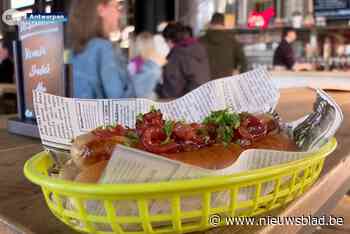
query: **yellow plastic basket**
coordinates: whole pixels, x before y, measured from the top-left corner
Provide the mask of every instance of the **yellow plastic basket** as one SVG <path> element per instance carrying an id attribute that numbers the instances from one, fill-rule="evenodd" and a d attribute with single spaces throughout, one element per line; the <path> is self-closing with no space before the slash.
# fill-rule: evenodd
<path id="1" fill-rule="evenodd" d="M 78 231 L 99 234 L 122 233 L 134 234 L 149 233 L 184 233 L 204 230 L 214 227 L 207 221 L 212 214 L 219 214 L 223 216 L 252 216 L 259 215 L 286 204 L 302 194 L 316 181 L 323 167 L 324 160 L 336 147 L 337 143 L 334 138 L 327 143 L 318 152 L 304 159 L 272 167 L 226 176 L 219 176 L 190 180 L 137 184 L 113 184 L 108 185 L 82 184 L 53 178 L 48 176 L 48 170 L 53 164 L 53 160 L 48 152 L 40 153 L 27 161 L 24 167 L 25 176 L 34 183 L 41 186 L 48 206 L 55 216 L 70 227 Z M 99 213 L 92 212 L 88 207 L 89 202 L 97 204 L 104 211 Z M 221 195 L 227 198 L 224 205 L 215 204 L 214 199 Z M 154 203 L 164 207 L 161 212 L 153 213 Z M 250 195 L 241 200 L 239 195 L 243 192 Z M 124 210 L 126 206 L 133 206 L 130 213 Z M 267 185 L 271 190 L 267 193 L 263 192 Z M 223 221 L 220 225 L 224 225 Z"/>

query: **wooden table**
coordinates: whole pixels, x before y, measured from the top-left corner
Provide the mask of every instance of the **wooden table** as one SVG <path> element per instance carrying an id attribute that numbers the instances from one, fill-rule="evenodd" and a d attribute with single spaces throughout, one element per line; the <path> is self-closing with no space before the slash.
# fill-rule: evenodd
<path id="1" fill-rule="evenodd" d="M 22 172 L 24 162 L 34 154 L 39 152 L 43 149 L 39 141 L 27 138 L 11 135 L 7 133 L 6 129 L 0 129 L 0 233 L 5 233 L 12 234 L 16 233 L 45 234 L 71 234 L 76 233 L 64 225 L 53 216 L 46 206 L 39 187 L 32 184 L 25 179 Z M 282 216 L 320 215 L 328 213 L 337 203 L 350 187 L 350 92 L 331 92 L 331 94 L 342 107 L 345 117 L 344 123 L 336 135 L 339 145 L 336 151 L 327 158 L 324 169 L 320 178 L 312 188 L 307 191 L 304 195 L 287 206 L 274 212 L 274 214 Z M 282 91 L 278 110 L 285 121 L 293 120 L 311 111 L 314 98 L 314 93 L 308 89 L 290 89 Z M 227 233 L 282 233 L 295 233 L 297 232 L 310 233 L 312 227 L 292 226 L 279 226 L 261 227 L 259 228 L 248 226 L 242 227 L 227 227 L 217 228 L 207 231 L 206 234 Z M 4 126 L 5 119 L 0 119 L 0 126 Z"/>

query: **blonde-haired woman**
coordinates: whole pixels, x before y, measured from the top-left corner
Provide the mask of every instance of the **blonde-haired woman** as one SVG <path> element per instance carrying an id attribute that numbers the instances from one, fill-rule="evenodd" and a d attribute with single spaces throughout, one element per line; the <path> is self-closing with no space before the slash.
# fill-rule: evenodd
<path id="1" fill-rule="evenodd" d="M 73 66 L 74 96 L 81 98 L 127 98 L 135 96 L 135 91 L 127 70 L 127 61 L 120 49 L 114 47 L 109 39 L 111 33 L 119 30 L 119 21 L 123 7 L 123 1 L 113 0 L 73 0 L 71 11 L 69 17 L 69 23 L 68 28 L 69 40 L 73 55 L 70 62 Z M 149 64 L 150 68 L 147 73 L 140 74 L 147 77 L 152 77 L 156 74 L 160 73 L 159 68 L 154 62 Z"/>
<path id="2" fill-rule="evenodd" d="M 136 96 L 142 98 L 156 99 L 155 88 L 157 84 L 161 82 L 161 67 L 166 63 L 166 59 L 157 52 L 154 40 L 154 36 L 150 33 L 144 32 L 138 35 L 130 48 L 130 54 L 131 60 L 128 67 L 131 75 L 133 84 L 135 88 Z M 154 61 L 158 64 L 159 68 L 159 74 L 157 74 L 153 77 L 147 77 L 140 74 L 149 72 L 148 69 L 151 69 L 147 65 L 150 61 Z M 134 76 L 138 74 L 140 76 Z"/>

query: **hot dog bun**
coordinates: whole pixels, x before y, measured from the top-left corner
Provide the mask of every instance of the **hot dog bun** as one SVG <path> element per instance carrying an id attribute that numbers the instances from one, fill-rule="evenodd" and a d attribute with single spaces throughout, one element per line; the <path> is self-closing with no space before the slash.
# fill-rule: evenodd
<path id="1" fill-rule="evenodd" d="M 249 149 L 264 149 L 284 151 L 296 151 L 297 149 L 295 143 L 286 136 L 282 134 L 277 134 L 273 135 L 267 136 L 260 140 L 246 147 L 242 147 L 237 144 L 231 143 L 226 147 L 221 144 L 216 144 L 212 146 L 194 151 L 188 152 L 183 152 L 171 154 L 165 154 L 164 156 L 170 159 L 179 161 L 190 164 L 196 166 L 208 169 L 222 169 L 231 165 L 235 162 L 243 151 Z"/>
<path id="2" fill-rule="evenodd" d="M 111 156 L 113 150 L 116 145 L 124 143 L 125 137 L 120 136 L 116 136 L 109 138 L 98 138 L 92 133 L 86 133 L 75 138 L 71 148 L 71 155 L 74 162 L 81 170 L 95 164 L 96 163 L 104 160 L 108 160 Z"/>
<path id="3" fill-rule="evenodd" d="M 85 183 L 97 183 L 102 174 L 108 163 L 107 159 L 102 161 L 88 167 L 86 167 L 79 173 L 75 179 L 76 182 Z"/>
<path id="4" fill-rule="evenodd" d="M 223 144 L 217 144 L 197 150 L 193 151 L 168 154 L 163 154 L 164 157 L 203 168 L 210 169 L 223 169 L 233 164 L 239 157 L 242 152 L 248 149 L 262 149 L 286 151 L 296 151 L 297 147 L 293 141 L 283 134 L 276 134 L 267 136 L 260 140 L 246 147 L 241 147 L 240 145 L 232 143 L 225 147 Z M 88 166 L 85 163 L 82 170 L 75 179 L 76 182 L 85 183 L 97 183 L 108 163 L 108 160 L 104 160 Z"/>
<path id="5" fill-rule="evenodd" d="M 239 145 L 235 144 L 229 144 L 226 148 L 221 144 L 215 144 L 215 145 L 197 150 L 196 151 L 173 153 L 175 154 L 165 154 L 164 156 L 170 159 L 179 161 L 196 166 L 208 169 L 221 169 L 226 167 L 232 164 L 238 157 L 243 150 Z"/>
<path id="6" fill-rule="evenodd" d="M 270 135 L 265 137 L 258 141 L 252 143 L 248 148 L 251 149 L 266 149 L 270 150 L 287 151 L 297 151 L 298 149 L 294 141 L 284 134 L 280 133 L 272 135 Z"/>

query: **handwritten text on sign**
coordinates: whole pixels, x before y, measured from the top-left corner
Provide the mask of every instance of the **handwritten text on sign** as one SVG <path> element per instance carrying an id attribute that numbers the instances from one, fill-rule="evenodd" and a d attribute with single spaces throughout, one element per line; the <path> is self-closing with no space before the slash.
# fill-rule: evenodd
<path id="1" fill-rule="evenodd" d="M 55 24 L 33 25 L 24 24 L 20 26 L 19 34 L 22 45 L 23 78 L 24 82 L 25 117 L 34 118 L 32 98 L 32 90 L 36 90 L 46 92 L 57 95 L 64 95 L 64 91 L 63 72 L 64 68 L 63 53 L 64 48 L 63 35 L 63 28 L 62 24 Z"/>

